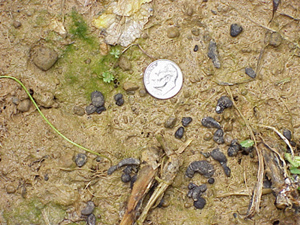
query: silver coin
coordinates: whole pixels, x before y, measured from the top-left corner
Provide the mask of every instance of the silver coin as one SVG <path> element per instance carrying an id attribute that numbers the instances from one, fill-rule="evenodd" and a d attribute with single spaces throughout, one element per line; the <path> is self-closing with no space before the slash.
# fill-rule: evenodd
<path id="1" fill-rule="evenodd" d="M 182 86 L 183 82 L 183 76 L 181 70 L 177 64 L 170 60 L 164 59 L 160 59 L 151 63 L 146 69 L 144 73 L 144 84 L 149 94 L 156 98 L 161 99 L 167 99 L 172 97 L 176 95 L 180 90 Z"/>

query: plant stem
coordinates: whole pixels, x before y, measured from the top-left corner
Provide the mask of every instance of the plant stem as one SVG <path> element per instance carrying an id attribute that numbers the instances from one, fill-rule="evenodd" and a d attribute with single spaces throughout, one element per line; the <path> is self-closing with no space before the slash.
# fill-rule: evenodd
<path id="1" fill-rule="evenodd" d="M 94 151 L 84 147 L 74 142 L 65 136 L 52 125 L 52 124 L 45 116 L 41 111 L 37 104 L 33 98 L 30 94 L 29 92 L 22 82 L 16 78 L 11 76 L 0 76 L 0 79 L 3 78 L 13 79 L 15 81 L 19 84 L 20 84 L 22 88 L 23 88 L 30 99 L 41 116 L 52 129 L 60 136 L 68 142 L 79 148 L 80 148 L 88 152 L 99 156 L 107 159 L 112 164 L 111 159 L 108 158 L 108 157 L 98 153 Z"/>

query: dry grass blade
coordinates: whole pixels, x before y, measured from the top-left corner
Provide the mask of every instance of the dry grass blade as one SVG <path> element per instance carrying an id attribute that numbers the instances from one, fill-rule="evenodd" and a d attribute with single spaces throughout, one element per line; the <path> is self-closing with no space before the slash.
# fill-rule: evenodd
<path id="1" fill-rule="evenodd" d="M 257 124 L 257 126 L 265 128 L 270 129 L 277 133 L 281 139 L 283 139 L 286 144 L 287 144 L 290 149 L 292 157 L 294 157 L 294 152 L 292 146 L 291 147 L 290 143 L 285 136 L 278 131 L 275 127 L 264 125 Z"/>
<path id="2" fill-rule="evenodd" d="M 258 148 L 256 139 L 254 134 L 250 125 L 246 119 L 236 105 L 231 92 L 230 88 L 227 85 L 225 88 L 227 92 L 230 96 L 234 106 L 237 111 L 244 121 L 249 131 L 254 142 L 255 148 L 257 153 L 259 165 L 258 166 L 257 182 L 254 188 L 251 202 L 246 217 L 244 219 L 254 217 L 255 213 L 259 212 L 259 207 L 261 199 L 262 193 L 263 182 L 264 168 L 264 161 L 262 153 L 259 148 Z"/>

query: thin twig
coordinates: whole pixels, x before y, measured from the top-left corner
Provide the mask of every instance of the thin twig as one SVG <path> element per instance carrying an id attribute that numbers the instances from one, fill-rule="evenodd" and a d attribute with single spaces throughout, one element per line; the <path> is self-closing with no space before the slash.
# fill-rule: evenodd
<path id="1" fill-rule="evenodd" d="M 275 127 L 264 125 L 256 124 L 257 126 L 265 128 L 270 129 L 277 133 L 281 139 L 283 139 L 286 144 L 287 144 L 290 149 L 292 157 L 294 158 L 294 152 L 292 146 L 291 147 L 290 143 L 286 137 L 278 131 Z"/>
<path id="2" fill-rule="evenodd" d="M 225 88 L 227 92 L 230 96 L 234 106 L 244 121 L 249 131 L 254 142 L 255 148 L 258 156 L 258 160 L 259 164 L 258 167 L 257 182 L 253 191 L 252 200 L 250 204 L 251 204 L 248 210 L 247 214 L 245 218 L 249 218 L 253 217 L 255 213 L 259 212 L 259 207 L 261 199 L 262 193 L 263 182 L 264 166 L 264 162 L 262 153 L 259 148 L 258 148 L 256 139 L 252 129 L 250 125 L 246 119 L 238 108 L 234 101 L 233 96 L 229 87 L 227 85 Z"/>

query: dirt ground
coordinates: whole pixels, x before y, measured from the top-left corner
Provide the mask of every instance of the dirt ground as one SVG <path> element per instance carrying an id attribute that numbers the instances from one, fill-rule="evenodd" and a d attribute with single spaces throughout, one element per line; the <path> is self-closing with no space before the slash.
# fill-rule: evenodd
<path id="1" fill-rule="evenodd" d="M 44 0 L 0 1 L 0 75 L 16 76 L 28 88 L 47 119 L 63 134 L 74 142 L 110 158 L 114 164 L 125 158 L 131 157 L 140 158 L 142 149 L 150 145 L 157 145 L 155 135 L 162 132 L 173 150 L 178 149 L 188 138 L 193 140 L 182 154 L 183 163 L 173 184 L 166 190 L 164 207 L 158 207 L 151 210 L 144 224 L 300 224 L 300 218 L 292 209 L 280 210 L 275 207 L 275 198 L 271 193 L 262 196 L 259 212 L 252 219 L 244 220 L 249 204 L 252 190 L 257 180 L 258 160 L 255 149 L 252 156 L 239 154 L 235 157 L 228 157 L 228 165 L 231 170 L 231 176 L 227 178 L 218 162 L 208 158 L 215 168 L 215 183 L 209 186 L 204 195 L 207 203 L 203 209 L 194 209 L 193 200 L 187 197 L 188 185 L 191 181 L 198 185 L 207 183 L 207 179 L 197 174 L 191 179 L 185 177 L 185 170 L 192 161 L 205 159 L 202 153 L 208 152 L 217 147 L 227 155 L 227 145 L 204 140 L 205 135 L 212 135 L 210 130 L 201 125 L 201 119 L 207 116 L 215 117 L 224 128 L 226 137 L 241 141 L 252 138 L 245 122 L 234 106 L 221 115 L 215 112 L 217 101 L 223 95 L 229 96 L 228 88 L 233 95 L 236 105 L 255 133 L 270 137 L 281 147 L 285 144 L 273 131 L 257 126 L 262 125 L 274 126 L 277 130 L 289 129 L 298 148 L 300 135 L 299 93 L 300 55 L 300 6 L 298 0 L 282 1 L 271 22 L 273 5 L 271 0 L 212 1 L 152 0 L 153 13 L 145 27 L 141 38 L 135 40 L 143 50 L 134 45 L 121 55 L 129 60 L 131 65 L 128 71 L 116 66 L 118 60 L 108 53 L 109 49 L 124 50 L 119 46 L 106 46 L 104 34 L 93 25 L 93 20 L 106 9 L 110 1 L 78 0 Z M 29 108 L 20 110 L 19 102 L 29 99 L 22 87 L 11 79 L 1 78 L 0 86 L 0 224 L 87 224 L 80 212 L 91 199 L 95 204 L 96 224 L 118 224 L 123 214 L 130 191 L 130 185 L 120 180 L 121 170 L 107 176 L 108 161 L 88 152 L 88 161 L 83 167 L 77 167 L 74 161 L 76 154 L 85 152 L 58 136 L 43 119 L 32 104 Z M 181 69 L 185 80 L 179 94 L 169 100 L 158 100 L 149 95 L 143 96 L 143 70 L 155 59 L 172 59 Z M 49 70 L 43 71 L 33 63 L 33 49 L 42 46 L 53 49 L 58 55 L 58 60 Z M 100 114 L 82 115 L 74 114 L 73 106 L 85 107 L 90 104 L 90 93 L 97 90 L 104 94 L 106 110 Z M 207 53 L 210 40 L 215 40 L 218 48 L 221 68 L 215 68 Z M 193 121 L 185 130 L 184 136 L 181 140 L 174 138 L 174 133 L 181 124 L 181 117 L 191 116 Z M 98 76 L 111 69 L 120 84 L 106 83 Z M 240 24 L 244 31 L 236 37 L 229 36 L 230 24 Z M 123 93 L 125 102 L 123 106 L 117 106 L 113 98 L 116 93 Z M 173 128 L 165 128 L 164 123 L 171 116 L 175 116 L 178 120 Z M 129 81 L 140 89 L 127 93 L 122 86 Z M 253 80 L 245 74 L 245 67 L 252 67 L 257 75 Z M 242 189 L 250 195 L 219 197 Z M 173 26 L 180 32 L 176 37 L 169 37 L 167 30 Z M 280 34 L 273 44 L 270 38 L 273 33 Z M 198 51 L 193 50 L 198 44 Z"/>

